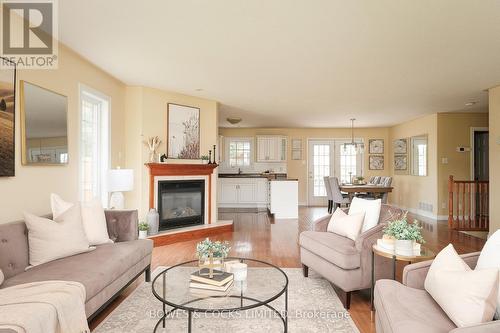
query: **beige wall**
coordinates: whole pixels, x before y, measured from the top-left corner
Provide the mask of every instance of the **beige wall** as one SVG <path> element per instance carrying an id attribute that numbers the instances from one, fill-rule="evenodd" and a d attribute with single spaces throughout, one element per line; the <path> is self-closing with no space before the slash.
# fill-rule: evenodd
<path id="1" fill-rule="evenodd" d="M 457 146 L 472 147 L 471 136 L 471 127 L 488 127 L 488 113 L 479 113 L 439 113 L 438 116 L 438 180 L 438 202 L 439 204 L 438 215 L 444 216 L 448 216 L 448 179 L 451 174 L 456 180 L 467 180 L 471 179 L 471 157 L 473 152 L 465 152 L 461 153 L 456 151 Z M 443 157 L 448 159 L 448 165 L 442 162 Z"/>
<path id="2" fill-rule="evenodd" d="M 299 179 L 299 204 L 307 204 L 307 147 L 307 139 L 347 138 L 351 138 L 351 130 L 344 128 L 247 128 L 219 128 L 219 134 L 225 136 L 242 136 L 247 137 L 259 135 L 282 135 L 288 138 L 287 165 L 288 177 Z M 355 131 L 355 138 L 363 138 L 366 147 L 365 151 L 364 172 L 364 176 L 368 177 L 376 175 L 383 175 L 388 176 L 391 172 L 388 156 L 389 132 L 388 128 L 357 128 Z M 368 165 L 368 139 L 384 139 L 385 145 L 385 169 L 378 171 L 369 170 Z M 304 148 L 302 160 L 291 160 L 291 139 L 302 139 Z"/>
<path id="3" fill-rule="evenodd" d="M 18 70 L 17 91 L 19 91 L 19 80 L 25 80 L 59 93 L 68 97 L 68 124 L 69 164 L 65 166 L 22 166 L 21 162 L 19 94 L 16 94 L 16 145 L 15 149 L 16 177 L 0 178 L 0 223 L 21 219 L 23 210 L 38 214 L 45 214 L 50 212 L 49 195 L 52 192 L 58 193 L 67 200 L 76 201 L 78 197 L 78 143 L 79 83 L 82 83 L 107 95 L 111 98 L 111 160 L 113 167 L 119 163 L 119 157 L 125 150 L 125 142 L 123 138 L 125 85 L 87 61 L 63 45 L 59 43 L 59 68 L 55 70 Z"/>
<path id="4" fill-rule="evenodd" d="M 167 103 L 174 103 L 196 107 L 200 108 L 200 153 L 208 156 L 208 150 L 212 150 L 212 145 L 217 144 L 218 130 L 217 123 L 218 105 L 216 101 L 145 87 L 127 87 L 126 99 L 125 134 L 127 144 L 126 159 L 126 166 L 135 170 L 134 192 L 127 193 L 126 207 L 139 208 L 140 219 L 144 217 L 149 207 L 149 175 L 144 163 L 148 162 L 150 152 L 142 142 L 151 136 L 160 136 L 162 143 L 157 152 L 166 153 L 167 128 Z M 216 186 L 212 187 L 212 204 L 216 207 Z M 216 221 L 216 210 L 213 210 L 212 221 Z M 214 176 L 212 184 L 216 185 L 216 176 Z"/>
<path id="5" fill-rule="evenodd" d="M 489 90 L 489 160 L 490 182 L 490 234 L 496 230 L 500 229 L 500 147 L 500 86 L 498 86 Z"/>
<path id="6" fill-rule="evenodd" d="M 426 116 L 395 126 L 390 129 L 391 152 L 390 161 L 391 169 L 393 164 L 392 141 L 401 138 L 408 138 L 412 136 L 424 135 L 428 135 L 428 175 L 422 177 L 409 175 L 393 174 L 393 182 L 394 190 L 389 197 L 390 202 L 402 208 L 417 212 L 423 215 L 436 215 L 438 199 L 437 189 L 437 114 Z M 420 202 L 433 205 L 433 212 L 422 212 L 418 210 Z"/>

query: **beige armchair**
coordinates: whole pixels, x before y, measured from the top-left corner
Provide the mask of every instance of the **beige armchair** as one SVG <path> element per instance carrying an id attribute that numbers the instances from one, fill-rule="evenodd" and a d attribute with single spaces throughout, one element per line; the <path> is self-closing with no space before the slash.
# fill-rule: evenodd
<path id="1" fill-rule="evenodd" d="M 457 328 L 435 301 L 424 289 L 425 278 L 433 260 L 407 265 L 403 271 L 403 283 L 391 280 L 380 280 L 376 282 L 374 299 L 376 312 L 375 320 L 377 333 L 397 333 L 401 332 L 408 333 L 417 332 L 448 333 L 487 333 L 500 332 L 500 321 L 493 321 L 479 325 Z M 480 252 L 460 255 L 472 269 L 476 265 Z"/>
<path id="2" fill-rule="evenodd" d="M 314 221 L 313 230 L 302 232 L 299 240 L 301 260 L 304 276 L 308 277 L 308 269 L 310 268 L 332 283 L 347 310 L 350 306 L 351 291 L 371 288 L 371 256 L 372 246 L 378 238 L 382 237 L 384 225 L 393 217 L 403 213 L 400 209 L 387 205 L 382 205 L 378 226 L 364 232 L 354 241 L 348 238 L 327 231 L 327 227 L 331 214 Z M 375 260 L 376 270 L 376 279 L 389 277 L 392 270 L 390 261 L 376 255 Z"/>

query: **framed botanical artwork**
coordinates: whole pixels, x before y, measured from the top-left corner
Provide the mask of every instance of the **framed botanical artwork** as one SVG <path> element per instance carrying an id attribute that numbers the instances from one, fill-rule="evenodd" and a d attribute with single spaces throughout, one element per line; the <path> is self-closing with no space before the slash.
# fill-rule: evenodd
<path id="1" fill-rule="evenodd" d="M 384 170 L 384 156 L 382 155 L 370 155 L 369 158 L 369 169 L 372 170 Z"/>
<path id="2" fill-rule="evenodd" d="M 167 154 L 168 158 L 185 159 L 200 159 L 200 108 L 168 103 L 167 117 L 168 121 L 167 144 Z"/>
<path id="3" fill-rule="evenodd" d="M 16 70 L 15 63 L 5 58 L 0 57 L 2 64 L 0 67 L 0 177 L 15 177 L 15 101 L 16 93 L 15 89 L 16 81 Z"/>
<path id="4" fill-rule="evenodd" d="M 406 171 L 408 168 L 408 160 L 407 155 L 394 155 L 394 170 L 402 171 Z"/>
<path id="5" fill-rule="evenodd" d="M 369 153 L 372 154 L 383 154 L 384 152 L 384 140 L 382 139 L 370 139 L 369 142 Z"/>
<path id="6" fill-rule="evenodd" d="M 394 148 L 394 154 L 407 154 L 407 139 L 405 138 L 401 139 L 394 140 L 393 144 Z"/>

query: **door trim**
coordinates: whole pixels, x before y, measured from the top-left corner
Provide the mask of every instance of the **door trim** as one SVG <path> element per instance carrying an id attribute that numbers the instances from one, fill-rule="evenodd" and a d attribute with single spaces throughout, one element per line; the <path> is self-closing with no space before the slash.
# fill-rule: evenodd
<path id="1" fill-rule="evenodd" d="M 475 139 L 474 141 L 475 132 L 489 132 L 489 127 L 470 127 L 470 145 L 471 149 L 469 153 L 470 153 L 470 180 L 474 180 L 474 176 L 475 170 L 474 166 L 475 164 L 475 158 L 474 154 L 475 150 Z"/>

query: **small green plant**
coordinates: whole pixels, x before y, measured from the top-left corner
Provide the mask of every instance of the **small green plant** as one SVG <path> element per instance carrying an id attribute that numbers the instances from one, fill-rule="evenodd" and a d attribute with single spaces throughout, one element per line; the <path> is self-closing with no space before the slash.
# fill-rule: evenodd
<path id="1" fill-rule="evenodd" d="M 394 237 L 397 240 L 412 240 L 422 244 L 426 242 L 424 239 L 421 232 L 422 228 L 417 220 L 410 224 L 407 220 L 407 216 L 408 212 L 405 212 L 402 216 L 388 223 L 388 224 L 384 229 L 384 234 Z"/>
<path id="2" fill-rule="evenodd" d="M 209 159 L 208 155 L 203 155 L 199 158 L 201 158 L 201 160 L 209 160 Z"/>
<path id="3" fill-rule="evenodd" d="M 228 255 L 231 248 L 228 241 L 223 241 L 225 242 L 217 241 L 214 242 L 207 238 L 206 239 L 198 243 L 196 247 L 196 254 L 199 259 L 205 259 L 209 258 L 211 254 L 215 258 L 226 258 Z"/>
<path id="4" fill-rule="evenodd" d="M 140 232 L 141 231 L 148 231 L 149 229 L 149 225 L 145 222 L 140 222 L 138 226 Z"/>
<path id="5" fill-rule="evenodd" d="M 358 176 L 355 178 L 359 181 L 357 182 L 361 182 L 365 179 L 364 178 L 363 176 Z"/>

